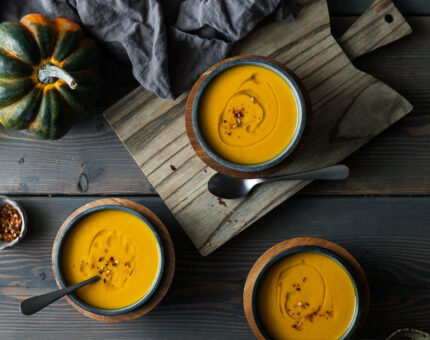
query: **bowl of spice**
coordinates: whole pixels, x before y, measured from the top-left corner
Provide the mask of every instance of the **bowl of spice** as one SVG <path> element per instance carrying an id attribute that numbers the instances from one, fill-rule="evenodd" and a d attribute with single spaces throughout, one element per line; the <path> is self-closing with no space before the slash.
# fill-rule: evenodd
<path id="1" fill-rule="evenodd" d="M 25 237 L 26 231 L 27 219 L 26 214 L 24 210 L 19 204 L 5 196 L 0 196 L 0 250 L 12 247 L 18 243 L 21 239 Z"/>

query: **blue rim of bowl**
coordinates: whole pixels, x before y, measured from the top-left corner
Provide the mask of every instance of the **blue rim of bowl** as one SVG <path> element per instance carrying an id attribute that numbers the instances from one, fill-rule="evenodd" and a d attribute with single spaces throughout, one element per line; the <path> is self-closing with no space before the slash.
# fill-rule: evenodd
<path id="1" fill-rule="evenodd" d="M 299 85 L 289 73 L 279 66 L 272 62 L 265 59 L 250 57 L 245 57 L 229 61 L 219 66 L 210 72 L 208 76 L 203 80 L 196 93 L 192 107 L 192 125 L 197 139 L 204 150 L 208 155 L 218 163 L 230 169 L 247 172 L 255 172 L 265 170 L 273 167 L 279 164 L 287 158 L 294 150 L 300 142 L 305 127 L 306 119 L 306 103 L 302 92 Z M 223 71 L 241 65 L 252 65 L 264 67 L 276 73 L 288 84 L 292 91 L 296 102 L 298 118 L 295 131 L 292 140 L 284 150 L 275 157 L 266 162 L 248 165 L 230 162 L 219 155 L 207 144 L 200 130 L 199 121 L 199 106 L 202 95 L 210 82 Z"/>
<path id="2" fill-rule="evenodd" d="M 65 288 L 66 286 L 62 274 L 60 263 L 61 250 L 68 233 L 73 229 L 77 222 L 86 216 L 94 212 L 104 210 L 119 210 L 127 212 L 137 217 L 147 225 L 153 233 L 156 238 L 160 255 L 160 262 L 157 276 L 148 292 L 138 301 L 126 307 L 118 309 L 103 309 L 95 307 L 85 303 L 73 294 L 67 295 L 71 300 L 80 307 L 92 313 L 107 316 L 114 316 L 130 312 L 135 310 L 142 306 L 153 294 L 157 289 L 163 276 L 165 263 L 164 254 L 164 250 L 161 239 L 152 224 L 142 215 L 131 209 L 122 206 L 114 205 L 101 205 L 89 209 L 75 216 L 67 225 L 59 237 L 55 253 L 55 269 L 61 288 Z"/>
<path id="3" fill-rule="evenodd" d="M 256 325 L 263 336 L 267 339 L 273 339 L 265 329 L 261 322 L 259 317 L 256 299 L 258 292 L 260 282 L 267 270 L 277 262 L 282 259 L 290 255 L 301 252 L 311 252 L 321 254 L 327 256 L 337 262 L 346 272 L 349 276 L 354 287 L 355 293 L 355 309 L 348 328 L 339 340 L 342 340 L 351 338 L 356 330 L 360 322 L 362 314 L 362 292 L 360 283 L 355 272 L 351 267 L 342 257 L 327 249 L 320 247 L 302 245 L 304 246 L 299 246 L 288 249 L 280 253 L 269 261 L 265 265 L 258 275 L 252 291 L 252 311 Z"/>

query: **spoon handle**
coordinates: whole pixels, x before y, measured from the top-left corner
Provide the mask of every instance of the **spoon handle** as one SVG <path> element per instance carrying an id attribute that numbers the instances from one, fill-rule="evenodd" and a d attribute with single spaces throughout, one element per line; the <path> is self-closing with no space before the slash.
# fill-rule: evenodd
<path id="1" fill-rule="evenodd" d="M 329 167 L 297 174 L 287 175 L 281 176 L 269 177 L 261 179 L 260 183 L 266 182 L 270 182 L 284 180 L 338 180 L 347 178 L 349 175 L 349 168 L 345 165 L 335 165 Z"/>
<path id="2" fill-rule="evenodd" d="M 25 315 L 31 315 L 39 311 L 45 307 L 68 294 L 69 294 L 78 289 L 88 284 L 99 280 L 101 278 L 98 276 L 94 276 L 89 279 L 74 285 L 58 290 L 52 292 L 37 296 L 32 297 L 25 300 L 21 302 L 20 307 L 21 312 Z"/>

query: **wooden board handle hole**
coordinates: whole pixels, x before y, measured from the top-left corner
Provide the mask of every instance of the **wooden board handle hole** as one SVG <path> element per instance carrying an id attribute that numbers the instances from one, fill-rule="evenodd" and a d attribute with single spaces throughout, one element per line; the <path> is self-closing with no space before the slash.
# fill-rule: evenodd
<path id="1" fill-rule="evenodd" d="M 385 22 L 389 23 L 389 24 L 393 22 L 394 19 L 392 15 L 391 14 L 387 14 L 386 16 L 385 14 L 384 20 L 385 18 Z"/>

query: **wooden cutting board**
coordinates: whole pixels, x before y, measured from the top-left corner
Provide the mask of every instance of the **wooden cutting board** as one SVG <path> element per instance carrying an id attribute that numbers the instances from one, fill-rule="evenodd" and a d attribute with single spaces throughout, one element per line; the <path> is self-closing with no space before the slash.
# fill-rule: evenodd
<path id="1" fill-rule="evenodd" d="M 402 16 L 389 0 L 377 0 L 349 29 L 337 42 L 331 34 L 329 15 L 326 0 L 301 0 L 303 7 L 296 21 L 288 23 L 269 22 L 257 29 L 235 47 L 230 55 L 251 54 L 266 56 L 285 64 L 301 78 L 310 95 L 313 110 L 311 131 L 304 149 L 281 173 L 294 173 L 336 164 L 412 110 L 411 104 L 391 88 L 369 75 L 356 69 L 350 61 L 359 56 L 411 33 L 411 29 Z M 139 87 L 106 111 L 104 115 L 137 163 L 193 242 L 202 255 L 207 255 L 311 182 L 309 181 L 294 181 L 273 183 L 258 187 L 246 198 L 220 202 L 207 191 L 207 181 L 216 172 L 205 165 L 195 154 L 186 134 L 184 116 L 187 93 L 182 94 L 174 101 L 161 99 Z M 295 228 L 286 222 L 286 227 Z"/>

